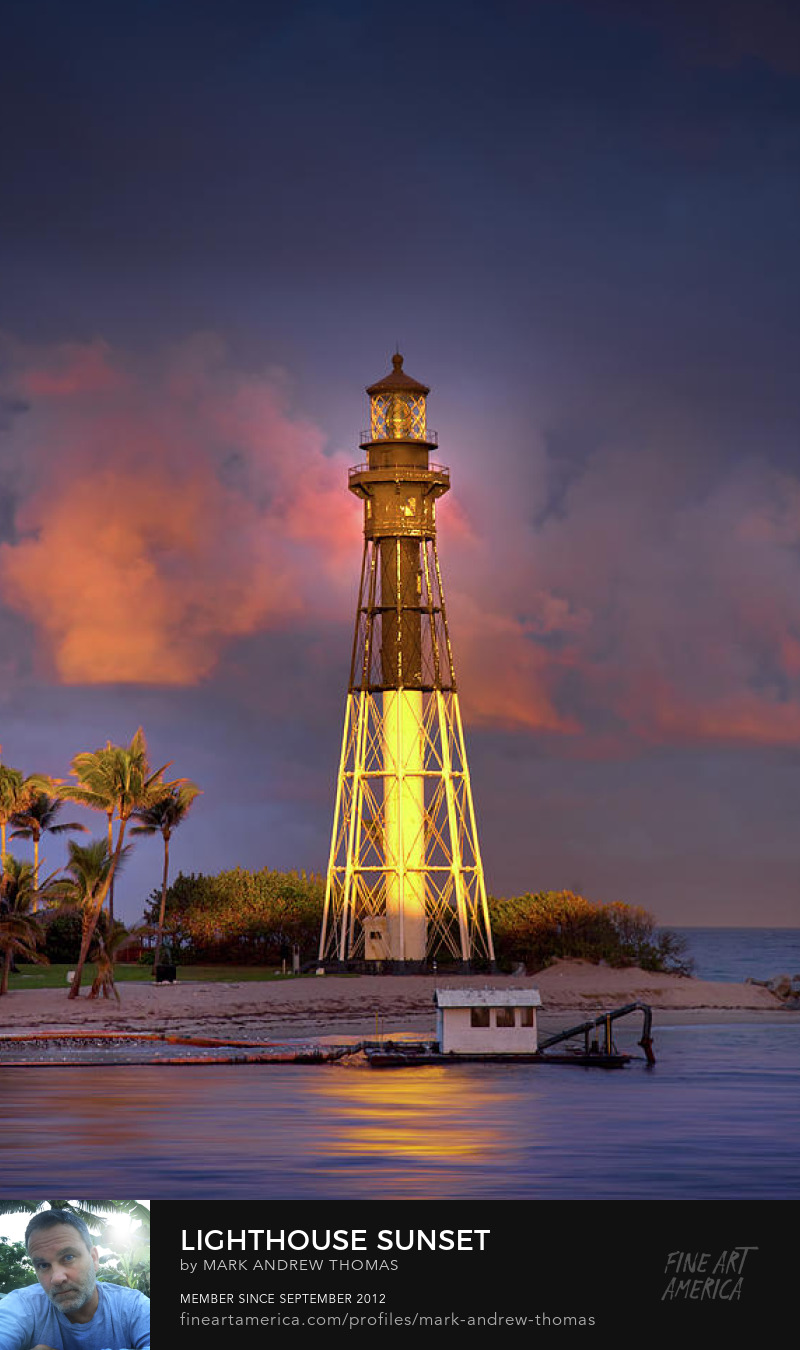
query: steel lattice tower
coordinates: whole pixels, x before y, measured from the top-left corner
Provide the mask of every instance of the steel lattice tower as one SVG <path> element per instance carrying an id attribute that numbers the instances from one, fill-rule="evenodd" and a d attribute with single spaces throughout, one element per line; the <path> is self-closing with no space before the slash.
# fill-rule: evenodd
<path id="1" fill-rule="evenodd" d="M 437 436 L 426 429 L 426 386 L 406 375 L 398 353 L 391 374 L 369 388 L 371 423 L 360 444 L 368 459 L 349 471 L 349 489 L 364 501 L 364 546 L 320 946 L 320 961 L 382 961 L 397 969 L 421 969 L 429 959 L 495 960 L 436 541 L 436 500 L 450 488 L 449 470 L 429 461 Z"/>

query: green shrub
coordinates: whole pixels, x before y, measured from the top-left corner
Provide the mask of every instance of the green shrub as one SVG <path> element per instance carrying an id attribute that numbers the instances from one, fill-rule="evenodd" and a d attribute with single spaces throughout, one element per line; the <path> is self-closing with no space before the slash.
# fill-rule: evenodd
<path id="1" fill-rule="evenodd" d="M 185 965 L 194 961 L 273 965 L 279 963 L 282 949 L 299 944 L 302 960 L 313 958 L 318 946 L 324 898 L 324 879 L 303 873 L 262 870 L 255 872 L 237 868 L 213 876 L 180 874 L 168 891 L 164 935 L 175 955 Z M 152 892 L 145 918 L 151 925 L 156 921 L 161 892 Z"/>
<path id="2" fill-rule="evenodd" d="M 520 961 L 533 970 L 541 969 L 557 958 L 603 961 L 613 966 L 639 965 L 646 969 L 689 974 L 692 966 L 685 954 L 685 941 L 671 930 L 656 931 L 656 919 L 643 908 L 622 903 L 598 904 L 567 891 L 551 891 L 505 899 L 490 897 L 489 906 L 496 953 L 499 964 L 506 969 Z"/>
<path id="3" fill-rule="evenodd" d="M 15 1242 L 0 1236 L 0 1296 L 16 1289 L 36 1283 L 36 1275 L 28 1258 L 24 1242 Z"/>
<path id="4" fill-rule="evenodd" d="M 56 912 L 45 915 L 46 932 L 45 953 L 51 963 L 72 963 L 78 961 L 81 944 L 81 918 L 78 912 Z"/>

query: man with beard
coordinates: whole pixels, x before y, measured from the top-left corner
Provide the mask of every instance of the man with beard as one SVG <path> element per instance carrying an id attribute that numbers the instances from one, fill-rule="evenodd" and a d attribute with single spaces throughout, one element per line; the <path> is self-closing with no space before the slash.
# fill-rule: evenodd
<path id="1" fill-rule="evenodd" d="M 105 1282 L 97 1283 L 98 1253 L 85 1222 L 70 1211 L 49 1209 L 33 1216 L 25 1232 L 25 1244 L 39 1284 L 15 1290 L 0 1302 L 0 1350 L 150 1350 L 149 1300 L 137 1290 Z"/>

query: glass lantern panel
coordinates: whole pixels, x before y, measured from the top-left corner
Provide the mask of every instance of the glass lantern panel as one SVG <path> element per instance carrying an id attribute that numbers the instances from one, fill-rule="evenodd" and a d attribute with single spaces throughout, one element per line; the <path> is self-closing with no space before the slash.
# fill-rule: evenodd
<path id="1" fill-rule="evenodd" d="M 426 428 L 425 399 L 424 395 L 415 396 L 405 391 L 375 394 L 371 400 L 371 439 L 376 440 L 425 440 Z"/>

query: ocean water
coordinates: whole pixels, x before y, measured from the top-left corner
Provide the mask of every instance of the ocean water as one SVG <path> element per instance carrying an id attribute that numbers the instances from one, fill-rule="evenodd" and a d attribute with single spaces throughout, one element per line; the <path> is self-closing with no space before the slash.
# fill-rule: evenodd
<path id="1" fill-rule="evenodd" d="M 693 927 L 676 929 L 687 941 L 689 952 L 695 962 L 694 975 L 703 980 L 743 982 L 749 977 L 763 980 L 779 974 L 800 975 L 800 928 L 714 928 Z"/>
<path id="2" fill-rule="evenodd" d="M 555 1066 L 468 1066 L 381 1071 L 336 1064 L 321 1066 L 250 1066 L 6 1069 L 0 1130 L 0 1196 L 28 1195 L 33 1178 L 42 1191 L 130 1195 L 145 1188 L 150 1197 L 422 1198 L 428 1196 L 518 1198 L 781 1198 L 800 1196 L 800 1126 L 799 1023 L 779 1024 L 765 1026 L 735 1025 L 655 1030 L 656 1067 L 638 1061 L 618 1072 Z"/>
<path id="3" fill-rule="evenodd" d="M 641 1058 L 618 1072 L 558 1066 L 472 1065 L 382 1071 L 341 1063 L 321 1066 L 65 1067 L 4 1069 L 0 1091 L 0 1196 L 11 1198 L 31 1193 L 146 1194 L 153 1198 L 490 1198 L 783 1199 L 800 1197 L 800 1018 L 779 1010 L 752 1024 L 660 1026 L 655 1016 L 656 1065 L 650 1069 Z M 798 950 L 796 929 L 776 945 L 774 930 L 747 930 L 736 939 L 691 929 L 700 974 L 740 979 L 744 960 L 752 973 L 800 969 L 785 953 Z M 615 1032 L 619 1048 L 637 1052 L 638 1017 Z"/>

